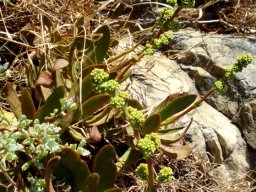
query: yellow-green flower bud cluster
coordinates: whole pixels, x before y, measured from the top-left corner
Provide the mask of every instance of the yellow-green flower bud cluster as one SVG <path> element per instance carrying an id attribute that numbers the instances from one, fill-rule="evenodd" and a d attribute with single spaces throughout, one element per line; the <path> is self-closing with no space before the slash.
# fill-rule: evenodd
<path id="1" fill-rule="evenodd" d="M 165 22 L 171 19 L 174 13 L 174 11 L 170 9 L 164 8 L 166 9 L 161 10 L 160 15 L 161 16 L 156 19 L 156 23 L 159 27 L 163 28 Z"/>
<path id="2" fill-rule="evenodd" d="M 117 81 L 113 80 L 109 80 L 109 81 L 104 82 L 98 86 L 96 86 L 98 94 L 99 93 L 108 93 L 113 95 L 115 93 L 116 89 L 118 89 L 120 85 L 119 84 Z"/>
<path id="3" fill-rule="evenodd" d="M 110 102 L 110 106 L 112 106 L 114 108 L 124 108 L 126 104 L 126 100 L 127 100 L 129 96 L 127 92 L 123 91 L 122 91 L 116 96 L 111 98 Z"/>
<path id="4" fill-rule="evenodd" d="M 180 7 L 185 8 L 194 6 L 195 2 L 195 0 L 181 0 L 179 4 Z"/>
<path id="5" fill-rule="evenodd" d="M 90 74 L 92 76 L 94 89 L 96 92 L 97 93 L 108 93 L 114 95 L 116 90 L 118 89 L 120 85 L 119 84 L 118 82 L 112 79 L 110 80 L 108 80 L 109 76 L 110 75 L 103 70 L 104 69 L 94 68 Z"/>
<path id="6" fill-rule="evenodd" d="M 134 129 L 138 129 L 142 127 L 144 123 L 145 118 L 143 113 L 142 112 L 137 110 L 137 109 L 130 106 L 127 109 L 127 118 L 130 123 L 130 124 Z"/>
<path id="7" fill-rule="evenodd" d="M 146 135 L 144 138 L 140 139 L 137 145 L 137 146 L 141 151 L 144 157 L 144 158 L 148 158 L 153 155 L 156 150 L 160 148 L 161 141 L 159 135 L 156 133 L 153 133 Z"/>
<path id="8" fill-rule="evenodd" d="M 236 61 L 237 60 L 235 64 L 234 65 L 234 72 L 240 72 L 244 69 L 243 68 L 247 67 L 248 64 L 252 63 L 253 58 L 251 54 L 249 53 L 245 54 L 244 54 L 238 57 L 237 57 Z"/>
<path id="9" fill-rule="evenodd" d="M 171 168 L 169 167 L 163 167 L 160 171 L 158 176 L 157 179 L 158 183 L 162 183 L 167 182 L 172 180 L 173 176 L 173 172 Z"/>
<path id="10" fill-rule="evenodd" d="M 92 76 L 94 85 L 97 86 L 98 86 L 104 82 L 108 80 L 109 76 L 110 75 L 103 70 L 104 69 L 95 68 L 95 70 L 94 68 L 90 74 Z"/>
<path id="11" fill-rule="evenodd" d="M 249 53 L 247 53 L 242 55 L 238 57 L 237 56 L 236 62 L 233 66 L 229 67 L 228 66 L 225 70 L 224 80 L 223 81 L 219 81 L 215 82 L 215 90 L 222 94 L 224 94 L 227 90 L 228 88 L 226 84 L 224 83 L 226 82 L 234 77 L 234 73 L 236 72 L 240 72 L 244 69 L 243 68 L 247 67 L 248 64 L 252 63 L 253 58 L 251 54 Z"/>
<path id="12" fill-rule="evenodd" d="M 143 163 L 141 163 L 140 165 L 139 163 L 139 167 L 138 165 L 135 171 L 136 175 L 142 180 L 144 180 L 144 181 L 148 179 L 149 173 L 147 164 Z"/>
<path id="13" fill-rule="evenodd" d="M 166 3 L 171 6 L 176 6 L 177 4 L 177 0 L 167 0 Z"/>
<path id="14" fill-rule="evenodd" d="M 160 37 L 156 39 L 154 39 L 154 46 L 159 49 L 160 48 L 164 45 L 168 45 L 169 43 L 173 38 L 173 36 L 171 32 L 169 31 L 167 32 L 166 32 L 160 35 Z"/>
<path id="15" fill-rule="evenodd" d="M 214 87 L 216 91 L 220 93 L 221 94 L 225 94 L 226 93 L 228 89 L 227 85 L 223 83 L 223 82 L 219 80 L 220 81 L 216 81 L 214 84 L 215 87 Z"/>
<path id="16" fill-rule="evenodd" d="M 225 70 L 225 78 L 228 80 L 233 78 L 234 76 L 234 72 L 240 72 L 244 69 L 243 68 L 247 67 L 248 64 L 252 63 L 253 58 L 251 54 L 249 53 L 247 53 L 242 55 L 238 57 L 237 56 L 236 63 L 231 67 L 227 67 Z"/>
<path id="17" fill-rule="evenodd" d="M 180 30 L 181 29 L 181 25 L 180 22 L 173 20 L 175 21 L 172 21 L 169 25 L 169 29 L 170 29 L 174 32 L 176 32 Z"/>
<path id="18" fill-rule="evenodd" d="M 144 53 L 146 54 L 144 55 L 153 55 L 154 54 L 154 50 L 152 45 L 150 44 L 146 44 Z"/>
<path id="19" fill-rule="evenodd" d="M 231 67 L 227 67 L 225 70 L 225 79 L 227 79 L 228 80 L 233 78 L 234 76 L 234 67 L 233 66 Z"/>

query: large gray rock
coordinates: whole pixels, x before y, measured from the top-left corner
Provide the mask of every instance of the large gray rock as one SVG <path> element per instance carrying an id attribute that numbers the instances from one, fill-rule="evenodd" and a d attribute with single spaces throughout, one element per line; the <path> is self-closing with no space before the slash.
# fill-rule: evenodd
<path id="1" fill-rule="evenodd" d="M 253 63 L 251 64 L 240 73 L 237 73 L 233 82 L 229 84 L 229 91 L 227 95 L 223 96 L 216 94 L 211 97 L 206 101 L 209 103 L 215 108 L 220 111 L 232 120 L 236 124 L 239 126 L 248 144 L 254 149 L 256 149 L 256 82 L 255 78 L 256 70 L 256 37 L 244 37 L 229 35 L 203 34 L 197 31 L 189 30 L 185 30 L 176 34 L 172 47 L 173 48 L 183 50 L 187 50 L 184 54 L 180 55 L 177 61 L 180 65 L 183 65 L 183 69 L 189 72 L 190 76 L 194 79 L 196 86 L 202 96 L 213 84 L 215 80 L 220 78 L 224 73 L 225 67 L 231 66 L 236 61 L 236 57 L 245 53 L 251 53 L 254 57 Z"/>
<path id="2" fill-rule="evenodd" d="M 248 156 L 248 147 L 243 139 L 239 130 L 236 126 L 232 124 L 228 118 L 205 102 L 201 106 L 181 119 L 181 123 L 188 123 L 191 117 L 193 117 L 193 122 L 186 136 L 186 141 L 192 146 L 195 157 L 205 160 L 209 160 L 218 164 L 222 164 L 225 168 L 225 172 L 229 171 L 230 180 L 232 180 L 233 172 L 239 173 L 241 172 L 246 173 L 251 167 L 251 162 L 250 164 L 251 157 Z M 157 56 L 147 57 L 144 58 L 134 66 L 133 74 L 128 81 L 130 85 L 128 89 L 133 97 L 142 101 L 147 108 L 150 108 L 156 105 L 163 99 L 170 94 L 186 92 L 199 94 L 198 93 L 195 88 L 193 81 L 176 63 L 161 55 Z M 219 175 L 219 168 L 215 174 L 214 170 L 212 174 Z"/>

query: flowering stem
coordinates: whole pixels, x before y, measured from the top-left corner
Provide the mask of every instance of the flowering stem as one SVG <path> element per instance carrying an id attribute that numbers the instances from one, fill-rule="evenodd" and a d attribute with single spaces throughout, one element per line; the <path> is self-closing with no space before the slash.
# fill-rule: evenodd
<path id="1" fill-rule="evenodd" d="M 148 191 L 151 192 L 156 192 L 156 190 L 154 186 L 154 178 L 155 180 L 154 171 L 153 162 L 152 157 L 149 157 L 147 160 L 148 169 L 149 173 L 148 178 Z"/>

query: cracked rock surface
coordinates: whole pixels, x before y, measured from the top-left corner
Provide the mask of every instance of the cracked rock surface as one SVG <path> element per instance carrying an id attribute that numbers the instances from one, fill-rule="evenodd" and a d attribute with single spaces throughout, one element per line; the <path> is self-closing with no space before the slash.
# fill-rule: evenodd
<path id="1" fill-rule="evenodd" d="M 245 53 L 251 53 L 254 58 L 253 63 L 251 64 L 241 72 L 236 74 L 233 82 L 229 84 L 229 92 L 225 95 L 214 95 L 206 101 L 213 106 L 213 107 L 225 115 L 235 124 L 239 127 L 247 143 L 254 149 L 256 149 L 256 80 L 255 76 L 256 72 L 256 37 L 246 37 L 229 35 L 204 34 L 197 31 L 189 30 L 185 30 L 176 34 L 172 47 L 173 49 L 188 50 L 176 60 L 195 82 L 197 89 L 201 95 L 210 88 L 214 81 L 223 75 L 225 67 L 232 65 L 236 61 L 236 57 Z"/>

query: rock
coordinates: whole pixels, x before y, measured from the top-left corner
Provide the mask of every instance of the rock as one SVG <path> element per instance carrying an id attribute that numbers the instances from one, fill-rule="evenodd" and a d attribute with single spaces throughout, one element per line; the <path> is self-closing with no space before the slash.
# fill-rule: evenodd
<path id="1" fill-rule="evenodd" d="M 224 73 L 225 67 L 231 66 L 236 61 L 236 57 L 245 53 L 251 53 L 254 57 L 253 63 L 251 64 L 240 73 L 237 73 L 233 82 L 229 84 L 229 91 L 226 95 L 222 96 L 218 94 L 214 95 L 207 100 L 208 103 L 231 119 L 233 123 L 237 124 L 241 130 L 247 143 L 254 149 L 256 149 L 256 106 L 255 108 L 256 100 L 256 83 L 255 79 L 256 67 L 256 39 L 253 37 L 244 37 L 229 35 L 204 34 L 200 32 L 192 30 L 183 30 L 175 35 L 174 41 L 171 48 L 183 50 L 188 50 L 176 60 L 178 63 L 184 65 L 183 69 L 187 71 L 191 78 L 195 79 L 196 86 L 200 94 L 203 95 L 213 84 L 215 80 L 220 78 Z"/>
<path id="2" fill-rule="evenodd" d="M 180 122 L 184 123 L 188 123 L 191 117 L 193 117 L 193 122 L 185 138 L 188 144 L 193 147 L 193 152 L 196 158 L 199 158 L 205 160 L 211 160 L 212 162 L 225 165 L 226 172 L 237 170 L 246 173 L 251 167 L 251 156 L 248 156 L 248 147 L 243 139 L 239 130 L 227 117 L 206 103 L 204 103 L 195 110 L 191 112 L 186 116 L 182 118 Z M 127 82 L 130 85 L 128 89 L 132 96 L 142 102 L 148 109 L 156 105 L 169 94 L 186 92 L 198 94 L 193 82 L 185 72 L 176 63 L 161 55 L 144 58 L 133 67 L 133 74 Z M 233 175 L 226 173 L 231 177 Z"/>

